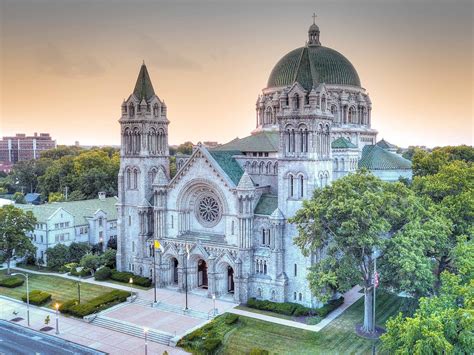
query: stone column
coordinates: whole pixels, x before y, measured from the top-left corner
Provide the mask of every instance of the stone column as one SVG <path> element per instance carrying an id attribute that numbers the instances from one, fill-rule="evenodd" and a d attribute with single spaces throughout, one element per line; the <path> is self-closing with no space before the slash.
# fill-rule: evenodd
<path id="1" fill-rule="evenodd" d="M 215 259 L 216 259 L 214 255 L 210 255 L 207 262 L 208 266 L 207 272 L 208 278 L 208 297 L 212 299 L 212 294 L 216 294 L 218 297 L 219 293 L 217 289 L 217 282 L 216 278 L 217 274 L 216 270 Z"/>

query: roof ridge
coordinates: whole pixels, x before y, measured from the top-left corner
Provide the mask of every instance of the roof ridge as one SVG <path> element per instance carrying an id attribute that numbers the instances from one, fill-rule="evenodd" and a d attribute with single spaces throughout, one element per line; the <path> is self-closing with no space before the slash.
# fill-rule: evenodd
<path id="1" fill-rule="evenodd" d="M 293 83 L 295 83 L 297 80 L 299 70 L 301 65 L 302 59 L 304 52 L 307 48 L 306 46 L 301 48 L 304 49 L 301 51 L 296 68 L 293 79 Z"/>

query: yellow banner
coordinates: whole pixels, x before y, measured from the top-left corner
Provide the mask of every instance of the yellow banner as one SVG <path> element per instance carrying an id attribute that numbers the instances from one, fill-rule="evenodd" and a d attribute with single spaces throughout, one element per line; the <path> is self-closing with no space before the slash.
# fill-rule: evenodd
<path id="1" fill-rule="evenodd" d="M 154 243 L 154 248 L 156 249 L 160 249 L 161 247 L 161 245 L 158 240 L 155 240 Z"/>

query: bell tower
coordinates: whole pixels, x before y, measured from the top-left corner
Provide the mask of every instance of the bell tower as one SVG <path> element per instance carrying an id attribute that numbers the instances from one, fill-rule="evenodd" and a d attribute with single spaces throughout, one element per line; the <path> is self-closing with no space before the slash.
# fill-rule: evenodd
<path id="1" fill-rule="evenodd" d="M 140 271 L 135 269 L 138 264 L 143 264 L 143 259 L 147 257 L 147 240 L 152 237 L 154 228 L 152 215 L 153 197 L 153 182 L 157 175 L 169 177 L 168 119 L 166 104 L 155 93 L 146 65 L 143 63 L 140 69 L 133 92 L 122 104 L 120 122 L 121 130 L 120 166 L 118 181 L 119 200 L 117 205 L 119 217 L 118 224 L 117 266 L 118 270 Z"/>

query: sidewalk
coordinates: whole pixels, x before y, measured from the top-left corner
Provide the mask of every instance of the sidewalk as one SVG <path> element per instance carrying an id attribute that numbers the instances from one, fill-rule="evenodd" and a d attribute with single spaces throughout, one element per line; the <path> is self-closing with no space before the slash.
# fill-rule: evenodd
<path id="1" fill-rule="evenodd" d="M 144 339 L 131 336 L 93 325 L 80 320 L 59 315 L 59 323 L 60 335 L 55 335 L 55 329 L 46 333 L 52 335 L 95 349 L 109 353 L 112 355 L 131 355 L 144 353 Z M 25 319 L 15 323 L 27 327 L 26 314 L 26 307 L 25 303 L 6 300 L 2 298 L 0 301 L 0 318 L 10 320 L 16 317 L 21 317 Z M 55 316 L 54 311 L 44 310 L 38 307 L 30 306 L 30 319 L 31 329 L 38 330 L 45 326 L 44 321 L 47 315 L 51 316 L 49 326 L 55 327 Z M 186 352 L 178 348 L 174 348 L 152 342 L 148 342 L 148 350 L 149 354 L 161 354 L 166 350 L 170 354 L 186 354 Z M 19 313 L 16 315 L 13 314 L 14 311 Z"/>
<path id="2" fill-rule="evenodd" d="M 231 309 L 227 311 L 227 312 L 273 323 L 311 331 L 315 332 L 319 332 L 333 320 L 341 314 L 349 307 L 353 304 L 360 298 L 364 295 L 358 292 L 361 290 L 360 286 L 354 286 L 351 290 L 344 294 L 344 303 L 339 307 L 327 315 L 322 321 L 315 325 L 309 325 L 302 323 L 270 316 L 260 314 L 252 312 L 236 309 Z"/>

